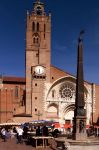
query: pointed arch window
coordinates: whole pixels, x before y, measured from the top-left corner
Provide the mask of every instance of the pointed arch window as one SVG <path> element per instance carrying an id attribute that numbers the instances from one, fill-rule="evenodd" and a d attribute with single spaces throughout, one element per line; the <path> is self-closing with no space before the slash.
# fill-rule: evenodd
<path id="1" fill-rule="evenodd" d="M 34 45 L 35 44 L 39 44 L 39 37 L 34 37 L 33 40 Z"/>
<path id="2" fill-rule="evenodd" d="M 35 31 L 35 22 L 33 22 L 32 25 L 32 31 Z"/>
<path id="3" fill-rule="evenodd" d="M 44 40 L 45 38 L 45 32 L 44 34 Z"/>
<path id="4" fill-rule="evenodd" d="M 39 23 L 37 23 L 37 31 L 39 31 Z"/>
<path id="5" fill-rule="evenodd" d="M 44 23 L 44 33 L 46 30 L 46 25 Z"/>
<path id="6" fill-rule="evenodd" d="M 33 43 L 35 43 L 35 36 L 33 39 Z"/>
<path id="7" fill-rule="evenodd" d="M 39 38 L 37 36 L 36 43 L 39 43 Z"/>
<path id="8" fill-rule="evenodd" d="M 55 90 L 52 90 L 52 98 L 56 97 L 55 96 Z"/>
<path id="9" fill-rule="evenodd" d="M 40 40 L 38 33 L 35 33 L 33 36 L 33 43 L 35 44 L 39 44 Z"/>

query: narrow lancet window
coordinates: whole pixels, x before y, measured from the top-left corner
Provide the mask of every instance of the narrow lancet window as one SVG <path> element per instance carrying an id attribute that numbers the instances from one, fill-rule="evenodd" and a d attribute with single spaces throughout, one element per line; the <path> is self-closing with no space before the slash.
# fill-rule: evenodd
<path id="1" fill-rule="evenodd" d="M 33 21 L 32 26 L 32 31 L 35 31 L 35 23 Z"/>
<path id="2" fill-rule="evenodd" d="M 46 31 L 46 27 L 44 23 L 44 33 Z"/>
<path id="3" fill-rule="evenodd" d="M 39 31 L 39 23 L 37 23 L 37 31 Z"/>

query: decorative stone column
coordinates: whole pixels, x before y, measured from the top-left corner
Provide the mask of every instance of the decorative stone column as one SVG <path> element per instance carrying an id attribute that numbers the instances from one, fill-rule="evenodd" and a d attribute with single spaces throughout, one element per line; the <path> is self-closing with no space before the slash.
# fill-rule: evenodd
<path id="1" fill-rule="evenodd" d="M 86 113 L 84 108 L 85 104 L 84 95 L 84 86 L 83 71 L 83 52 L 82 35 L 84 32 L 85 31 L 81 31 L 80 34 L 78 41 L 78 53 L 77 68 L 77 72 L 76 87 L 76 92 L 75 107 L 74 113 L 73 126 L 73 139 L 76 140 L 85 140 L 87 138 L 86 131 Z"/>

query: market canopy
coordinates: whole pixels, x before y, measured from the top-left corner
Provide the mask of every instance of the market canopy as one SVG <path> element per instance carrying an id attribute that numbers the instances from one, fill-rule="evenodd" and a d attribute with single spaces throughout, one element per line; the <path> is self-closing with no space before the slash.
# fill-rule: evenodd
<path id="1" fill-rule="evenodd" d="M 64 129 L 72 128 L 72 125 L 67 123 L 63 124 L 58 123 L 60 122 L 55 122 L 54 124 L 53 122 L 54 128 L 66 128 Z"/>
<path id="2" fill-rule="evenodd" d="M 9 122 L 7 123 L 0 123 L 0 126 L 14 126 L 21 125 L 21 123 L 13 122 Z"/>
<path id="3" fill-rule="evenodd" d="M 52 125 L 53 122 L 52 121 L 44 120 L 32 120 L 34 121 L 26 122 L 25 124 L 37 126 L 41 126 L 45 125 L 49 126 Z"/>

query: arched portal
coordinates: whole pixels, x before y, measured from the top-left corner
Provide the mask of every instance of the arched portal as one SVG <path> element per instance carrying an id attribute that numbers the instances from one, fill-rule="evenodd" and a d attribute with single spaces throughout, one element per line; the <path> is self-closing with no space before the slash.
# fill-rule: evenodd
<path id="1" fill-rule="evenodd" d="M 49 104 L 49 106 L 47 108 L 47 118 L 51 118 L 51 119 L 59 117 L 58 116 L 58 105 L 54 103 L 53 103 Z"/>
<path id="2" fill-rule="evenodd" d="M 74 115 L 74 111 L 75 105 L 74 104 L 67 106 L 64 110 L 64 117 L 65 123 L 70 124 L 72 124 L 73 119 Z"/>

